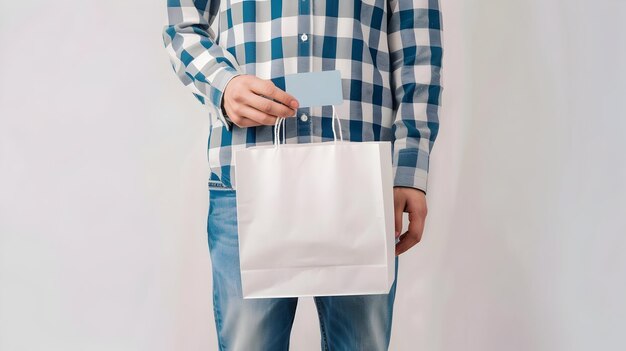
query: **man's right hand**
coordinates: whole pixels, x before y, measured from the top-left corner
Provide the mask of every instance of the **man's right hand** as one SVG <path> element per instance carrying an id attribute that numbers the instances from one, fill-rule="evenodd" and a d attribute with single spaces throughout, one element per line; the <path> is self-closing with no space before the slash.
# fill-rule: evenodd
<path id="1" fill-rule="evenodd" d="M 289 117 L 295 115 L 295 111 L 298 107 L 298 101 L 293 97 L 273 84 L 272 80 L 267 80 L 261 79 L 253 75 L 243 74 L 235 77 L 230 80 L 226 86 L 223 96 L 223 106 L 226 113 L 232 122 L 240 127 L 247 127 L 265 125 L 274 125 L 277 117 Z"/>

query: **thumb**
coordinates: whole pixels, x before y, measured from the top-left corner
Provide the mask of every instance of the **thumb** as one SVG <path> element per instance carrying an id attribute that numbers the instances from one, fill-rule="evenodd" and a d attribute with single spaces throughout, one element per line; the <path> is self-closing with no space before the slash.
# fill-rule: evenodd
<path id="1" fill-rule="evenodd" d="M 400 235 L 402 230 L 403 224 L 403 215 L 404 205 L 401 201 L 397 201 L 394 203 L 395 225 L 395 236 L 397 239 Z"/>

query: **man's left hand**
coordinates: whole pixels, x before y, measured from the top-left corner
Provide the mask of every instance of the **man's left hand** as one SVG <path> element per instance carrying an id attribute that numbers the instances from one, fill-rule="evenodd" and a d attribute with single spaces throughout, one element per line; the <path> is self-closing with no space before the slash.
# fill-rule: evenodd
<path id="1" fill-rule="evenodd" d="M 418 189 L 406 187 L 394 187 L 395 228 L 395 232 L 396 238 L 400 238 L 395 249 L 396 256 L 403 253 L 418 243 L 421 239 L 424 227 L 425 220 L 427 213 L 427 207 L 425 193 Z M 409 224 L 407 232 L 400 235 L 402 230 L 403 212 L 409 212 Z"/>

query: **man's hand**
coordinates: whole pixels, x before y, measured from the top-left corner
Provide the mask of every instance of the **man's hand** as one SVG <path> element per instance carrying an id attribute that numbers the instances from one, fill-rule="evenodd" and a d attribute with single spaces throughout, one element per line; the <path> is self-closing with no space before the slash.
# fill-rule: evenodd
<path id="1" fill-rule="evenodd" d="M 223 106 L 226 113 L 233 123 L 240 127 L 247 127 L 263 125 L 274 125 L 277 117 L 287 117 L 296 115 L 294 110 L 298 108 L 298 103 L 295 98 L 276 86 L 269 80 L 264 80 L 252 75 L 244 74 L 235 77 L 230 80 L 226 86 L 223 97 Z"/>
<path id="2" fill-rule="evenodd" d="M 394 187 L 395 226 L 395 232 L 396 238 L 400 237 L 400 241 L 396 245 L 395 251 L 396 256 L 403 253 L 418 243 L 421 239 L 427 212 L 427 207 L 425 195 L 422 191 L 414 188 L 404 187 Z M 409 222 L 408 231 L 401 235 L 402 228 L 403 212 L 409 212 Z"/>

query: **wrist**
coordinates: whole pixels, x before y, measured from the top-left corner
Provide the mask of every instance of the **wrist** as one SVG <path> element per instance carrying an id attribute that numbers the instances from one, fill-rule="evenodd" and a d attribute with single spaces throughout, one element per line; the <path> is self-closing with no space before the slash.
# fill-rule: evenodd
<path id="1" fill-rule="evenodd" d="M 225 109 L 224 104 L 224 98 L 222 98 L 220 104 L 220 108 L 223 115 L 226 119 L 230 119 L 229 118 Z"/>
<path id="2" fill-rule="evenodd" d="M 420 192 L 426 195 L 426 191 L 420 188 L 409 186 L 394 186 L 394 189 L 412 189 Z"/>

